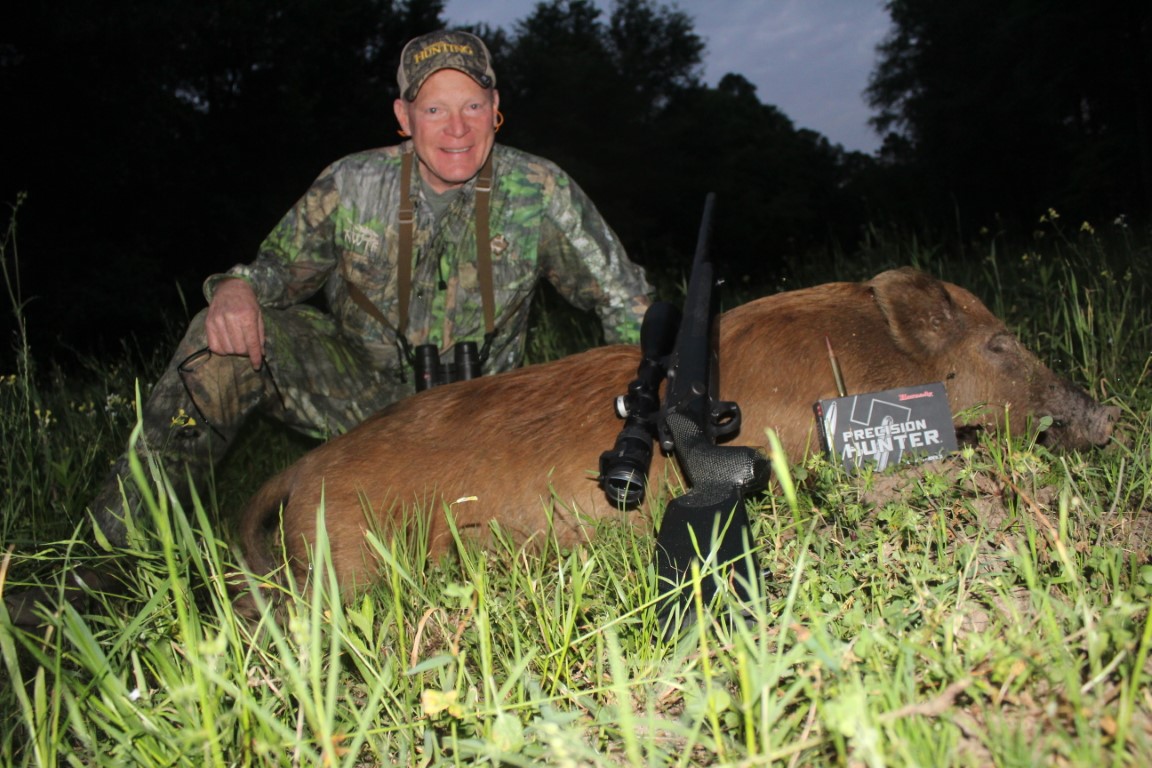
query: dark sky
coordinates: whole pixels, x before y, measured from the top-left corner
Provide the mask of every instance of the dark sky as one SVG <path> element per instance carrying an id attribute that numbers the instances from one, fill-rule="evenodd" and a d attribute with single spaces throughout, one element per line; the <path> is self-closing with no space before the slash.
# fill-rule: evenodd
<path id="1" fill-rule="evenodd" d="M 667 4 L 683 11 L 692 18 L 695 31 L 705 42 L 704 80 L 714 87 L 723 75 L 730 72 L 741 74 L 758 88 L 757 95 L 763 103 L 775 105 L 799 127 L 812 129 L 848 149 L 871 153 L 879 147 L 879 140 L 866 123 L 871 114 L 862 96 L 875 60 L 875 47 L 888 32 L 890 20 L 880 0 L 676 0 Z M 515 23 L 529 15 L 538 0 L 447 0 L 445 15 L 451 24 L 473 24 L 482 22 L 511 31 Z M 598 5 L 606 16 L 612 4 L 602 1 Z"/>

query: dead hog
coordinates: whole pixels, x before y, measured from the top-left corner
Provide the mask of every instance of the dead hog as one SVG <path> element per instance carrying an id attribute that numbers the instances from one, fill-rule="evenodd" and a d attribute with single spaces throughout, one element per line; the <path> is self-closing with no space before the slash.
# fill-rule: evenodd
<path id="1" fill-rule="evenodd" d="M 554 362 L 429 390 L 394 404 L 347 433 L 310 452 L 259 490 L 243 514 L 241 535 L 245 554 L 254 569 L 272 570 L 274 543 L 270 535 L 283 520 L 283 544 L 299 577 L 305 576 L 318 505 L 323 501 L 333 563 L 345 594 L 376 580 L 376 566 L 363 538 L 366 529 L 384 530 L 401 519 L 403 507 L 423 510 L 432 555 L 442 554 L 450 540 L 445 515 L 449 507 L 460 531 L 483 535 L 493 519 L 514 536 L 524 540 L 552 529 L 564 546 L 581 541 L 584 521 L 622 514 L 610 505 L 596 482 L 599 454 L 612 447 L 622 424 L 612 413 L 612 402 L 635 376 L 640 355 L 635 347 L 610 345 Z M 777 432 L 791 462 L 817 449 L 813 403 L 836 393 L 824 343 L 826 335 L 834 345 L 849 390 L 863 392 L 937 381 L 945 381 L 953 413 L 985 405 L 980 421 L 985 428 L 1002 427 L 1006 415 L 1014 434 L 1022 434 L 1028 417 L 1052 416 L 1053 423 L 1043 436 L 1052 445 L 1080 449 L 1108 442 L 1119 409 L 1099 406 L 1083 391 L 1052 373 L 969 291 L 910 269 L 884 272 L 865 283 L 833 283 L 764 298 L 724 313 L 720 320 L 720 396 L 740 404 L 744 423 L 735 443 L 763 446 L 768 428 Z M 664 477 L 665 458 L 655 456 L 651 477 Z"/>

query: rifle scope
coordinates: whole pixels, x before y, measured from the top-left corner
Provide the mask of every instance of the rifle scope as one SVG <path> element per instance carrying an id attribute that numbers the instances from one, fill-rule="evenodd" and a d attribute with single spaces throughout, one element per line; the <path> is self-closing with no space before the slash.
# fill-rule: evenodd
<path id="1" fill-rule="evenodd" d="M 660 409 L 659 388 L 666 374 L 666 359 L 674 344 L 679 327 L 681 314 L 678 308 L 666 302 L 655 302 L 646 312 L 642 323 L 640 344 L 641 358 L 636 379 L 629 384 L 627 394 L 618 397 L 615 402 L 616 414 L 625 420 L 625 426 L 618 435 L 613 449 L 601 454 L 599 483 L 611 504 L 622 509 L 634 509 L 643 502 L 657 428 L 655 418 Z"/>

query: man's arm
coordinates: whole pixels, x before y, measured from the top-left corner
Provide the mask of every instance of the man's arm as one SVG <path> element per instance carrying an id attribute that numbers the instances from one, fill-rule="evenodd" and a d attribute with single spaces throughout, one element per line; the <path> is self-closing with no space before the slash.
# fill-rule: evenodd
<path id="1" fill-rule="evenodd" d="M 555 191 L 547 206 L 544 226 L 539 247 L 540 263 L 545 276 L 565 299 L 579 308 L 596 311 L 608 343 L 638 343 L 641 321 L 651 301 L 651 288 L 641 268 L 629 259 L 619 239 L 590 200 L 574 181 L 562 174 L 558 177 Z"/>
<path id="2" fill-rule="evenodd" d="M 258 257 L 254 262 L 235 266 L 226 273 L 212 275 L 205 281 L 204 291 L 209 303 L 206 327 L 208 348 L 216 354 L 249 356 L 255 369 L 259 369 L 263 362 L 264 328 L 261 306 L 286 306 L 304 300 L 321 286 L 335 261 L 334 227 L 333 218 L 339 201 L 334 178 L 335 167 L 330 167 L 313 184 L 301 199 L 285 215 L 261 245 Z"/>

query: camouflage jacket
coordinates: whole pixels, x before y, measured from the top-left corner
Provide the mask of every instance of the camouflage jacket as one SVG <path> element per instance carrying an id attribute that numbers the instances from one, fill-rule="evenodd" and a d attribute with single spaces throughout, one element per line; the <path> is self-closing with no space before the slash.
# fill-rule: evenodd
<path id="1" fill-rule="evenodd" d="M 396 369 L 400 360 L 395 335 L 398 319 L 396 264 L 398 258 L 401 152 L 409 151 L 409 142 L 347 156 L 328 167 L 266 238 L 255 261 L 209 278 L 204 285 L 206 297 L 225 276 L 248 279 L 263 307 L 284 307 L 303 301 L 322 289 L 342 333 L 362 342 L 380 368 Z M 517 367 L 523 356 L 530 300 L 538 278 L 548 279 L 568 302 L 599 315 L 608 341 L 635 342 L 650 289 L 640 268 L 628 260 L 621 243 L 585 194 L 567 174 L 550 161 L 498 144 L 493 150 L 495 180 L 491 197 L 490 225 L 497 334 L 485 373 Z M 414 257 L 407 337 L 413 345 L 430 342 L 445 350 L 460 340 L 482 341 L 485 327 L 476 266 L 474 180 L 465 185 L 436 223 L 415 163 L 411 196 L 415 205 Z M 388 328 L 359 307 L 349 296 L 346 280 L 352 280 L 390 322 Z"/>

